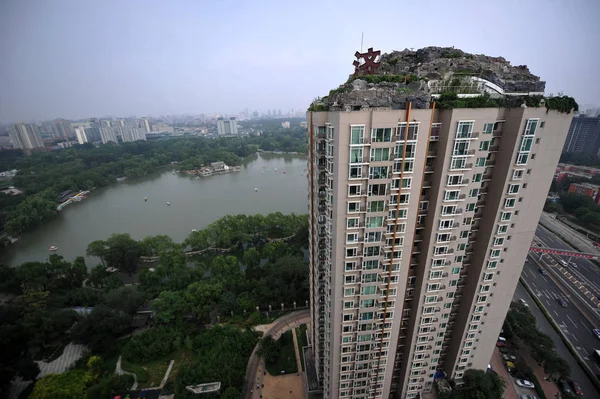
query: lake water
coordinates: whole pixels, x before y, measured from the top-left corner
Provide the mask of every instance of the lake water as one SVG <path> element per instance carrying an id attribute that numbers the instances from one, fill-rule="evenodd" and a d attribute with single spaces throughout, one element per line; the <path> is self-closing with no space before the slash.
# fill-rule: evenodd
<path id="1" fill-rule="evenodd" d="M 276 212 L 306 214 L 308 210 L 306 156 L 261 154 L 249 159 L 243 164 L 240 172 L 197 179 L 183 174 L 173 174 L 173 169 L 165 169 L 155 174 L 114 184 L 91 192 L 86 200 L 68 205 L 57 218 L 25 235 L 0 257 L 3 263 L 14 266 L 29 261 L 45 261 L 49 254 L 48 247 L 53 245 L 59 248 L 57 253 L 70 260 L 78 256 L 84 256 L 88 244 L 95 240 L 108 238 L 112 233 L 129 233 L 133 238 L 138 240 L 150 235 L 166 234 L 179 243 L 183 241 L 193 229 L 201 229 L 226 214 L 265 214 Z M 89 259 L 88 266 L 94 266 L 97 260 Z"/>

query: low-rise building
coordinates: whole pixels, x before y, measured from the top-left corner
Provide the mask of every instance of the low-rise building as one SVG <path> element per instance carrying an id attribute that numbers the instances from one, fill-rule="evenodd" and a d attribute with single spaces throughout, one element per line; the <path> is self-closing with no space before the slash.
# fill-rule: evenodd
<path id="1" fill-rule="evenodd" d="M 572 183 L 569 187 L 568 193 L 574 193 L 586 196 L 592 198 L 597 205 L 600 204 L 600 186 L 588 183 Z"/>

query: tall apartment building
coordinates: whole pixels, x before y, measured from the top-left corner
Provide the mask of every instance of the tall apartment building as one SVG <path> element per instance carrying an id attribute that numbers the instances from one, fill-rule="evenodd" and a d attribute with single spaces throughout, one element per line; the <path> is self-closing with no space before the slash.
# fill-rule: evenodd
<path id="1" fill-rule="evenodd" d="M 71 138 L 75 136 L 75 134 L 70 122 L 66 120 L 62 119 L 56 119 L 51 122 L 54 136 L 58 138 Z"/>
<path id="2" fill-rule="evenodd" d="M 237 121 L 235 117 L 230 117 L 229 120 L 223 118 L 222 116 L 217 119 L 217 127 L 218 135 L 238 135 L 238 130 Z"/>
<path id="3" fill-rule="evenodd" d="M 362 99 L 374 92 L 364 85 L 364 93 L 349 88 L 320 106 L 321 112 L 309 112 L 310 245 L 311 345 L 324 398 L 413 398 L 432 389 L 435 381 L 446 376 L 460 383 L 465 369 L 486 369 L 520 275 L 559 158 L 572 115 L 537 107 L 436 109 L 434 103 L 419 101 L 419 109 L 414 109 L 409 101 L 367 107 Z M 375 101 L 391 97 L 379 91 Z M 393 86 L 391 96 L 399 91 Z"/>
<path id="4" fill-rule="evenodd" d="M 590 117 L 583 115 L 581 115 L 573 118 L 569 129 L 563 152 L 575 152 L 586 153 L 599 156 L 600 146 L 600 116 Z"/>
<path id="5" fill-rule="evenodd" d="M 39 133 L 37 126 L 32 124 L 19 123 L 11 126 L 9 132 L 9 136 L 12 143 L 15 148 L 20 149 L 30 149 L 43 148 L 44 144 L 42 139 Z"/>

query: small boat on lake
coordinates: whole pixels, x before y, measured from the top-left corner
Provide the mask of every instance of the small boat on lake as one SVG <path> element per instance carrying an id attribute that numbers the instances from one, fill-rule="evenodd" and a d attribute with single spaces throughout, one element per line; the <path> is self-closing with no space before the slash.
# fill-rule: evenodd
<path id="1" fill-rule="evenodd" d="M 258 190 L 258 188 L 255 188 L 254 191 L 257 192 Z"/>
<path id="2" fill-rule="evenodd" d="M 166 202 L 167 206 L 170 206 L 171 205 L 170 202 Z"/>
<path id="3" fill-rule="evenodd" d="M 58 247 L 56 246 L 52 246 L 48 247 L 48 250 L 52 252 L 54 252 L 58 250 Z"/>
<path id="4" fill-rule="evenodd" d="M 147 202 L 147 197 L 144 197 L 144 201 Z"/>

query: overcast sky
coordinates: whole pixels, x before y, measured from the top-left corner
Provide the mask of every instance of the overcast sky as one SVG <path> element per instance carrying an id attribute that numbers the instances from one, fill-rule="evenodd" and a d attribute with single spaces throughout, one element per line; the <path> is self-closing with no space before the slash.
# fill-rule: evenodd
<path id="1" fill-rule="evenodd" d="M 343 82 L 352 71 L 353 53 L 360 48 L 361 31 L 365 34 L 364 46 L 387 51 L 428 46 L 452 46 L 470 52 L 504 57 L 514 65 L 527 64 L 532 72 L 547 81 L 547 93 L 561 92 L 574 96 L 580 104 L 600 104 L 600 0 L 402 1 L 297 0 L 293 1 L 227 0 L 160 1 L 106 0 L 0 0 L 0 121 L 9 122 L 63 118 L 194 113 L 236 113 L 247 107 L 250 111 L 305 109 L 314 97 L 325 94 Z"/>

